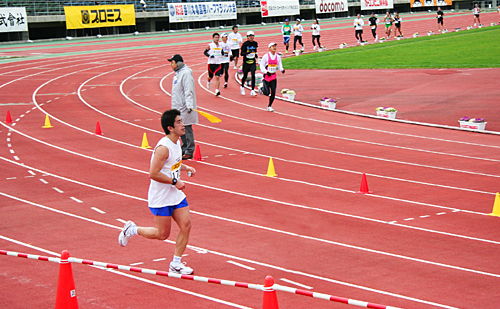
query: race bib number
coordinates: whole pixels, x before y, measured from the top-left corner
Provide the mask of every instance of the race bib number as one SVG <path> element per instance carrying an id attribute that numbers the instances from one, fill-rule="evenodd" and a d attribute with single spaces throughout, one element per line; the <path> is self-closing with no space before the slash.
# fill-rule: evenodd
<path id="1" fill-rule="evenodd" d="M 238 39 L 237 38 L 233 38 L 231 44 L 234 45 L 238 45 Z"/>
<path id="2" fill-rule="evenodd" d="M 371 29 L 376 29 L 376 27 L 378 26 L 375 25 L 371 26 Z"/>
<path id="3" fill-rule="evenodd" d="M 276 73 L 277 67 L 277 65 L 275 64 L 268 64 L 268 68 L 267 69 L 269 73 Z"/>
<path id="4" fill-rule="evenodd" d="M 172 176 L 173 178 L 180 179 L 180 173 L 182 161 L 180 161 L 172 166 L 171 170 Z"/>
<path id="5" fill-rule="evenodd" d="M 248 53 L 246 56 L 247 59 L 254 59 L 255 58 L 255 54 L 253 51 L 252 53 Z"/>
<path id="6" fill-rule="evenodd" d="M 222 49 L 220 48 L 214 48 L 213 51 L 213 55 L 216 56 L 221 56 L 222 52 Z"/>

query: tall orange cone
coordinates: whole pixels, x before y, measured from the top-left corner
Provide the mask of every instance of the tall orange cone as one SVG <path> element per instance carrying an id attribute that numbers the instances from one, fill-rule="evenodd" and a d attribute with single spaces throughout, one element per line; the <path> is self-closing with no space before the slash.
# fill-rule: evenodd
<path id="1" fill-rule="evenodd" d="M 270 158 L 268 166 L 268 169 L 267 174 L 266 174 L 263 176 L 270 177 L 274 177 L 278 176 L 275 172 L 275 170 L 272 158 Z"/>
<path id="2" fill-rule="evenodd" d="M 493 216 L 500 217 L 500 196 L 498 192 L 497 191 L 494 203 L 493 211 L 488 215 Z"/>
<path id="3" fill-rule="evenodd" d="M 95 134 L 98 135 L 102 135 L 102 132 L 100 126 L 99 121 L 97 121 Z"/>
<path id="4" fill-rule="evenodd" d="M 55 309 L 78 309 L 78 305 L 75 286 L 74 281 L 72 270 L 71 263 L 68 262 L 69 255 L 68 251 L 64 250 L 61 255 L 57 291 L 56 304 Z"/>
<path id="5" fill-rule="evenodd" d="M 8 110 L 7 113 L 6 119 L 6 123 L 12 123 L 12 119 L 11 117 L 10 110 Z"/>
<path id="6" fill-rule="evenodd" d="M 47 115 L 46 113 L 45 124 L 42 128 L 52 128 L 49 117 L 48 113 Z"/>
<path id="7" fill-rule="evenodd" d="M 195 161 L 204 161 L 204 158 L 203 160 L 201 156 L 201 152 L 199 146 L 200 145 L 196 145 L 195 147 L 195 151 L 193 159 Z"/>
<path id="8" fill-rule="evenodd" d="M 265 282 L 263 290 L 264 291 L 263 302 L 263 309 L 279 309 L 279 308 L 276 291 L 273 289 L 274 281 L 274 280 L 272 276 L 268 276 L 265 278 Z"/>
<path id="9" fill-rule="evenodd" d="M 143 134 L 142 144 L 140 148 L 146 149 L 150 149 L 151 147 L 149 145 L 147 138 L 146 133 Z"/>
<path id="10" fill-rule="evenodd" d="M 359 193 L 364 194 L 368 193 L 372 193 L 373 192 L 369 191 L 366 177 L 365 173 L 363 173 L 362 178 L 360 189 L 361 190 L 356 193 Z"/>

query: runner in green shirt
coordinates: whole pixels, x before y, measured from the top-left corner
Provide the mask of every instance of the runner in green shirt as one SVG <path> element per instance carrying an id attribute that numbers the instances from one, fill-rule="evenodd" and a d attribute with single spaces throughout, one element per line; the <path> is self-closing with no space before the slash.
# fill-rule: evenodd
<path id="1" fill-rule="evenodd" d="M 283 41 L 286 48 L 286 53 L 288 53 L 289 44 L 292 27 L 289 24 L 289 19 L 285 19 L 285 24 L 281 27 L 281 31 L 283 35 Z"/>

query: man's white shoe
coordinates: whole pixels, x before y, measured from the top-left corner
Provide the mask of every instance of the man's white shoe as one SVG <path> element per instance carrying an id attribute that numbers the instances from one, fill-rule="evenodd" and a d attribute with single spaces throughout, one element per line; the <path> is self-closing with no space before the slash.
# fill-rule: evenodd
<path id="1" fill-rule="evenodd" d="M 215 89 L 215 96 L 219 96 L 220 95 L 220 91 L 217 89 Z"/>
<path id="2" fill-rule="evenodd" d="M 185 265 L 186 264 L 185 262 L 181 263 L 177 263 L 171 262 L 169 268 L 169 272 L 171 272 L 181 274 L 191 274 L 193 273 L 193 269 Z"/>
<path id="3" fill-rule="evenodd" d="M 126 246 L 129 240 L 133 235 L 132 234 L 132 227 L 136 226 L 136 224 L 135 223 L 131 221 L 127 221 L 124 226 L 124 227 L 120 233 L 119 236 L 119 244 L 124 247 L 125 246 Z"/>
<path id="4" fill-rule="evenodd" d="M 210 82 L 207 82 L 207 89 L 210 89 Z"/>
<path id="5" fill-rule="evenodd" d="M 316 50 L 317 48 L 317 46 L 314 46 L 313 50 Z"/>
<path id="6" fill-rule="evenodd" d="M 257 92 L 256 94 L 255 90 L 251 90 L 251 91 L 250 95 L 253 96 L 257 96 Z"/>
<path id="7" fill-rule="evenodd" d="M 241 95 L 245 95 L 245 88 L 241 86 L 240 87 L 240 91 Z"/>
<path id="8" fill-rule="evenodd" d="M 267 111 L 272 112 L 274 112 L 274 109 L 270 106 L 268 106 L 267 109 Z"/>

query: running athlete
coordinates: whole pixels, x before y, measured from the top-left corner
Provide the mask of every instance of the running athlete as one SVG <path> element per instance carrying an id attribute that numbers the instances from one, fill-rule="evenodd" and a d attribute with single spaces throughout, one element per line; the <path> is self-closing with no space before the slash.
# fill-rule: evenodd
<path id="1" fill-rule="evenodd" d="M 475 4 L 474 11 L 474 26 L 478 25 L 477 24 L 481 25 L 480 18 L 480 14 L 481 10 L 478 5 L 479 4 Z"/>
<path id="2" fill-rule="evenodd" d="M 178 110 L 173 109 L 164 112 L 161 118 L 161 124 L 166 135 L 158 142 L 152 155 L 149 174 L 151 178 L 148 195 L 148 203 L 150 210 L 154 216 L 156 227 L 138 227 L 133 221 L 127 221 L 119 235 L 119 242 L 120 246 L 126 246 L 132 236 L 137 235 L 150 239 L 164 240 L 169 237 L 171 229 L 172 218 L 180 228 L 176 240 L 174 257 L 169 266 L 169 271 L 181 274 L 192 274 L 194 270 L 180 261 L 187 245 L 191 229 L 190 212 L 186 196 L 183 192 L 185 185 L 181 178 L 181 170 L 187 171 L 193 177 L 196 173 L 195 169 L 182 163 L 182 153 L 179 139 L 184 133 L 184 125 Z"/>
<path id="3" fill-rule="evenodd" d="M 232 30 L 234 31 L 228 35 L 228 40 L 231 45 L 231 51 L 232 55 L 231 56 L 234 61 L 234 69 L 236 70 L 238 69 L 237 64 L 238 66 L 238 62 L 240 50 L 240 45 L 243 41 L 241 35 L 238 31 L 238 27 L 237 26 L 233 26 Z"/>
<path id="4" fill-rule="evenodd" d="M 281 31 L 283 35 L 283 41 L 286 49 L 285 52 L 288 53 L 290 37 L 292 28 L 289 24 L 289 19 L 285 19 L 285 24 L 281 27 Z"/>
<path id="5" fill-rule="evenodd" d="M 402 39 L 403 35 L 401 31 L 401 25 L 402 19 L 399 15 L 399 12 L 396 12 L 394 18 L 395 31 L 394 34 L 397 38 L 398 36 L 397 34 L 399 30 L 400 36 Z"/>
<path id="6" fill-rule="evenodd" d="M 223 55 L 222 44 L 218 42 L 220 37 L 218 33 L 214 33 L 212 36 L 214 41 L 208 45 L 204 51 L 204 55 L 208 57 L 208 74 L 207 89 L 210 89 L 211 84 L 211 80 L 215 77 L 215 97 L 220 95 L 219 87 L 220 83 L 220 77 L 223 73 L 221 63 Z"/>
<path id="7" fill-rule="evenodd" d="M 378 35 L 376 33 L 377 26 L 379 22 L 378 17 L 377 19 L 374 15 L 374 12 L 372 12 L 370 17 L 369 20 L 371 30 L 375 43 L 378 39 Z"/>
<path id="8" fill-rule="evenodd" d="M 444 12 L 440 9 L 442 8 L 438 7 L 437 12 L 437 17 L 438 31 L 441 31 L 441 27 L 442 25 L 444 29 Z"/>
<path id="9" fill-rule="evenodd" d="M 359 43 L 363 42 L 362 36 L 363 32 L 363 28 L 364 22 L 361 18 L 361 16 L 358 12 L 357 17 L 354 21 L 355 35 L 358 40 L 358 44 Z"/>
<path id="10" fill-rule="evenodd" d="M 302 44 L 302 49 L 300 50 L 304 51 L 304 45 L 302 42 L 302 32 L 304 31 L 303 27 L 300 23 L 300 19 L 299 18 L 296 20 L 296 24 L 293 26 L 294 36 L 294 51 L 296 50 L 296 46 L 297 40 L 301 46 Z"/>
<path id="11" fill-rule="evenodd" d="M 243 56 L 243 77 L 241 81 L 240 94 L 245 95 L 244 85 L 247 78 L 249 71 L 251 74 L 251 87 L 252 89 L 250 95 L 255 96 L 258 94 L 255 91 L 255 79 L 256 63 L 258 60 L 257 50 L 258 46 L 257 42 L 254 41 L 254 31 L 247 31 L 247 41 L 242 44 L 241 51 L 241 56 Z"/>
<path id="12" fill-rule="evenodd" d="M 222 48 L 222 53 L 223 55 L 221 59 L 221 63 L 222 73 L 224 76 L 224 88 L 227 88 L 229 76 L 229 72 L 228 72 L 230 61 L 231 46 L 229 42 L 228 41 L 228 36 L 225 32 L 221 34 L 222 42 L 221 44 Z"/>
<path id="13" fill-rule="evenodd" d="M 261 58 L 260 63 L 260 68 L 264 76 L 263 86 L 260 90 L 265 96 L 270 95 L 269 99 L 269 103 L 267 109 L 269 112 L 273 112 L 275 110 L 271 107 L 275 98 L 277 84 L 277 80 L 276 71 L 279 70 L 284 74 L 285 72 L 282 65 L 281 57 L 276 53 L 277 49 L 277 43 L 272 42 L 268 45 L 269 49 L 269 53 L 267 53 Z"/>
<path id="14" fill-rule="evenodd" d="M 313 50 L 315 50 L 323 47 L 321 45 L 320 42 L 320 33 L 321 27 L 320 29 L 319 23 L 317 19 L 314 19 L 312 26 L 311 24 L 312 34 L 312 38 Z M 318 44 L 317 48 L 315 44 L 315 39 L 316 40 Z"/>
<path id="15" fill-rule="evenodd" d="M 384 16 L 385 30 L 387 35 L 387 39 L 389 39 L 392 31 L 392 24 L 394 20 L 393 20 L 392 16 L 391 16 L 389 11 L 387 11 L 385 17 Z"/>

